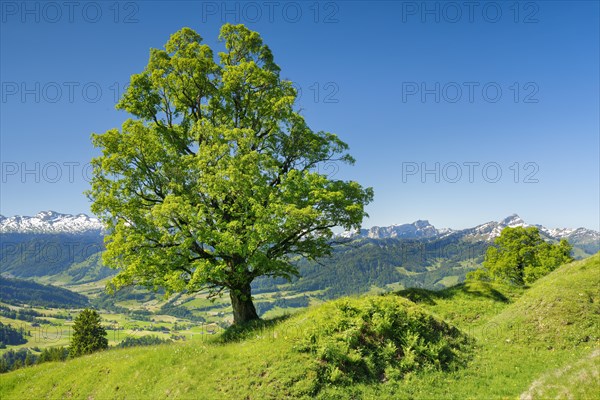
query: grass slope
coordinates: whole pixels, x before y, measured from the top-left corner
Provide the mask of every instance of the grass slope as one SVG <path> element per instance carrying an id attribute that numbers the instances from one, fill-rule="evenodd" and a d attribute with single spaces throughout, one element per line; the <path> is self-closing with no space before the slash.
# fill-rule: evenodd
<path id="1" fill-rule="evenodd" d="M 322 383 L 315 393 L 315 386 L 319 380 L 319 369 L 315 367 L 315 354 L 298 350 L 315 326 L 327 325 L 328 330 L 337 319 L 334 302 L 315 307 L 290 317 L 261 323 L 259 328 L 230 332 L 222 338 L 142 348 L 111 350 L 62 363 L 49 363 L 16 371 L 0 376 L 0 398 L 5 399 L 58 398 L 67 397 L 93 399 L 116 398 L 168 398 L 239 399 L 300 398 L 347 399 L 450 398 L 454 399 L 487 398 L 592 398 L 598 392 L 600 295 L 600 253 L 589 258 L 563 266 L 525 290 L 485 283 L 468 283 L 438 292 L 413 290 L 378 298 L 392 300 L 401 296 L 414 300 L 419 313 L 430 312 L 475 338 L 475 350 L 466 367 L 449 370 L 425 368 L 386 380 L 355 381 L 351 384 Z M 355 300 L 366 304 L 370 296 Z M 341 336 L 336 334 L 331 337 L 339 340 Z"/>

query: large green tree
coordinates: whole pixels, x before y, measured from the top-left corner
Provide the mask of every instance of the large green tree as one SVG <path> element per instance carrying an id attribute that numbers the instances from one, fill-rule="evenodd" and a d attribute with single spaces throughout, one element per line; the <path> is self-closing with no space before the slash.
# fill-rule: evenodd
<path id="1" fill-rule="evenodd" d="M 225 46 L 216 59 L 212 50 L 195 31 L 186 27 L 172 35 L 163 50 L 151 49 L 148 65 L 144 71 L 131 77 L 130 85 L 116 107 L 134 115 L 121 128 L 93 135 L 93 142 L 103 153 L 93 160 L 92 189 L 87 193 L 93 202 L 92 210 L 105 222 L 107 247 L 102 259 L 106 265 L 121 269 L 113 281 L 115 287 L 133 284 L 165 288 L 170 292 L 207 290 L 210 298 L 229 290 L 235 324 L 258 318 L 251 296 L 251 281 L 260 276 L 291 278 L 299 273 L 290 259 L 296 255 L 314 259 L 331 253 L 332 228 L 339 226 L 347 229 L 358 228 L 366 214 L 363 207 L 372 200 L 373 192 L 353 181 L 338 180 L 319 172 L 319 167 L 331 162 L 353 163 L 346 144 L 333 133 L 312 130 L 295 108 L 296 92 L 290 81 L 282 79 L 269 48 L 258 34 L 241 25 L 225 24 L 218 36 Z"/>
<path id="2" fill-rule="evenodd" d="M 107 334 L 105 328 L 101 324 L 101 318 L 97 311 L 86 308 L 74 319 L 73 332 L 69 349 L 69 357 L 75 357 L 91 353 L 108 348 L 108 341 L 106 337 Z"/>
<path id="3" fill-rule="evenodd" d="M 506 227 L 494 241 L 494 245 L 487 249 L 482 269 L 470 276 L 476 277 L 487 276 L 504 280 L 518 284 L 531 283 L 552 271 L 557 267 L 574 259 L 571 257 L 572 247 L 565 239 L 556 244 L 547 243 L 541 236 L 537 227 Z"/>

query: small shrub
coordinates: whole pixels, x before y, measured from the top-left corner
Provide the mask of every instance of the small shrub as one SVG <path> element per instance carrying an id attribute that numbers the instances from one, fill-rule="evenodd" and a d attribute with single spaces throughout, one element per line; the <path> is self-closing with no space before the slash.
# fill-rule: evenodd
<path id="1" fill-rule="evenodd" d="M 147 335 L 139 337 L 134 337 L 128 336 L 116 346 L 122 348 L 140 346 L 147 346 L 163 344 L 168 343 L 172 343 L 172 340 L 168 339 L 162 339 L 155 335 Z"/>

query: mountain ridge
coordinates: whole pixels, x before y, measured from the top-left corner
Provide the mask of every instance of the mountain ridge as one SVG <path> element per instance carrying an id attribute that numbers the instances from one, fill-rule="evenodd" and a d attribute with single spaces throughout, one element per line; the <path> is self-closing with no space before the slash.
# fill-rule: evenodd
<path id="1" fill-rule="evenodd" d="M 81 213 L 76 215 L 60 213 L 52 210 L 42 211 L 33 216 L 24 216 L 18 215 L 7 217 L 0 215 L 0 233 L 68 233 L 72 234 L 91 233 L 96 233 L 101 234 L 103 231 L 103 225 L 97 218 Z"/>
<path id="2" fill-rule="evenodd" d="M 596 242 L 600 247 L 600 232 L 581 227 L 577 228 L 547 228 L 538 224 L 528 224 L 517 214 L 513 214 L 498 221 L 490 221 L 471 228 L 461 229 L 442 228 L 438 229 L 426 220 L 418 220 L 409 224 L 393 225 L 384 227 L 375 226 L 369 229 L 362 229 L 358 231 L 348 231 L 340 233 L 338 237 L 349 238 L 364 238 L 375 239 L 398 238 L 416 239 L 431 238 L 441 238 L 453 236 L 474 240 L 490 241 L 499 236 L 503 228 L 520 226 L 525 227 L 536 226 L 544 236 L 555 240 L 566 239 L 572 241 L 591 243 Z"/>
<path id="3" fill-rule="evenodd" d="M 538 227 L 541 233 L 551 239 L 559 240 L 564 238 L 571 241 L 582 242 L 600 247 L 600 232 L 582 227 L 576 228 L 547 228 L 538 224 L 528 224 L 517 214 L 513 214 L 498 221 L 490 221 L 471 228 L 462 229 L 442 228 L 438 229 L 427 220 L 418 220 L 411 223 L 395 224 L 387 226 L 373 226 L 367 229 L 363 228 L 358 231 L 345 231 L 335 236 L 350 239 L 366 238 L 373 239 L 386 239 L 390 238 L 411 239 L 430 239 L 457 236 L 468 239 L 491 241 L 506 227 L 512 227 L 521 226 L 526 227 L 533 226 Z M 40 212 L 33 216 L 24 216 L 18 215 L 7 217 L 0 215 L 0 233 L 35 233 L 104 234 L 103 226 L 99 219 L 82 213 L 75 215 L 48 210 Z"/>

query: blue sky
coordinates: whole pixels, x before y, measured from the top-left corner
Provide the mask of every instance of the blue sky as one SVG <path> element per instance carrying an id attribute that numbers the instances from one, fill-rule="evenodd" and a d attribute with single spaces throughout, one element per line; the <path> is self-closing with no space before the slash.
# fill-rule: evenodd
<path id="1" fill-rule="evenodd" d="M 357 162 L 354 167 L 330 167 L 335 177 L 356 180 L 375 189 L 375 200 L 368 208 L 370 217 L 363 226 L 384 225 L 427 219 L 437 227 L 464 228 L 517 213 L 526 221 L 552 227 L 586 227 L 599 230 L 599 150 L 599 53 L 599 2 L 383 2 L 229 2 L 103 1 L 78 3 L 1 1 L 1 93 L 0 140 L 1 172 L 0 213 L 30 215 L 49 209 L 67 213 L 89 213 L 89 202 L 81 193 L 88 188 L 89 161 L 95 154 L 89 135 L 119 126 L 129 116 L 113 107 L 130 75 L 143 70 L 151 47 L 162 47 L 170 34 L 187 25 L 200 33 L 209 44 L 219 50 L 218 31 L 223 22 L 243 23 L 262 34 L 282 69 L 282 76 L 295 82 L 301 91 L 299 105 L 313 129 L 333 131 L 349 144 Z"/>

